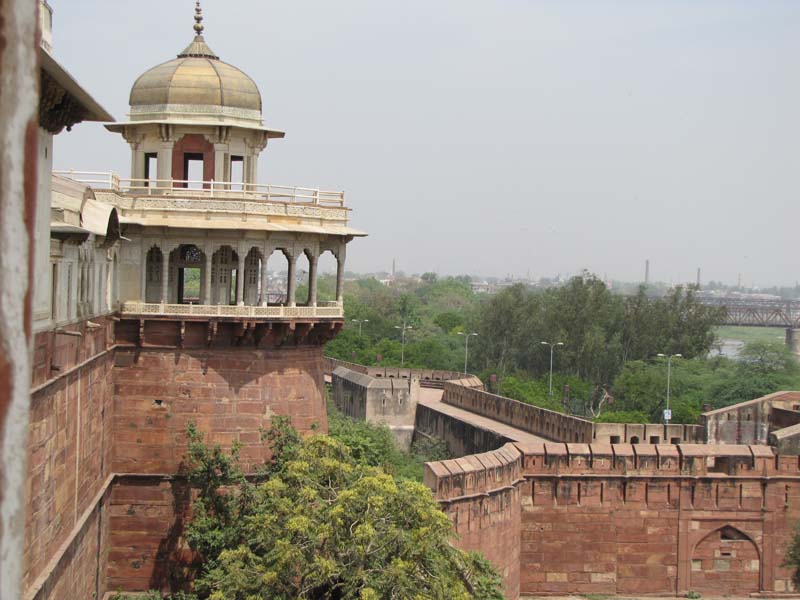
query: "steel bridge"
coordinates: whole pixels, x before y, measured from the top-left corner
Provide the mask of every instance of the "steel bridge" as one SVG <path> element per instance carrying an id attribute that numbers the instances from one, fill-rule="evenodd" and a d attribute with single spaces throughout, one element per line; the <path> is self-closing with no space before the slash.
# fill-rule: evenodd
<path id="1" fill-rule="evenodd" d="M 726 308 L 726 316 L 723 324 L 734 326 L 779 327 L 790 329 L 800 329 L 800 301 L 794 300 L 767 300 L 728 298 L 702 298 L 698 300 L 703 304 L 710 306 L 718 306 Z"/>

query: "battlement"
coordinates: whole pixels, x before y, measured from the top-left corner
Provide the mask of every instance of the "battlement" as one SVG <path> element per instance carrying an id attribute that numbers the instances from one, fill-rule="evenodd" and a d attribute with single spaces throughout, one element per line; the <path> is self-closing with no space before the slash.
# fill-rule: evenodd
<path id="1" fill-rule="evenodd" d="M 419 369 L 362 365 L 333 358 L 325 358 L 326 373 L 331 374 L 340 366 L 359 373 L 365 374 L 377 379 L 419 379 L 421 387 L 430 387 L 441 388 L 446 381 L 461 380 L 463 385 L 470 387 L 484 387 L 479 378 L 454 371 L 427 369 Z"/>
<path id="2" fill-rule="evenodd" d="M 487 392 L 474 387 L 468 387 L 460 380 L 445 382 L 442 402 L 481 415 L 530 433 L 553 439 L 569 440 L 575 442 L 591 443 L 593 437 L 593 423 L 587 420 L 545 409 Z"/>
<path id="3" fill-rule="evenodd" d="M 455 459 L 425 464 L 424 483 L 432 489 L 436 498 L 441 501 L 453 501 L 470 497 L 483 496 L 511 487 L 520 481 L 522 462 L 522 452 L 511 442 L 494 451 L 467 456 Z"/>

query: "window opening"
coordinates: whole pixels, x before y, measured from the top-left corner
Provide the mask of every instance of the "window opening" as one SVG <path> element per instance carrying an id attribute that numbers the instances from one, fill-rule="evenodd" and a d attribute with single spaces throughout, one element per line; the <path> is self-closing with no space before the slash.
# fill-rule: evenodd
<path id="1" fill-rule="evenodd" d="M 630 439 L 630 443 L 633 444 L 640 444 L 638 436 L 632 436 Z"/>
<path id="2" fill-rule="evenodd" d="M 157 153 L 144 153 L 144 186 L 146 187 L 157 186 L 156 181 L 158 177 L 157 164 Z"/>
<path id="3" fill-rule="evenodd" d="M 658 436 L 651 436 L 650 439 L 650 444 L 656 445 L 660 443 L 660 437 Z"/>
<path id="4" fill-rule="evenodd" d="M 620 436 L 612 436 L 614 435 L 610 436 L 610 443 L 613 444 L 619 444 L 620 442 Z"/>
<path id="5" fill-rule="evenodd" d="M 244 190 L 244 156 L 231 156 L 230 179 L 231 184 L 230 189 L 240 191 Z"/>
<path id="6" fill-rule="evenodd" d="M 185 184 L 187 188 L 194 189 L 202 189 L 204 176 L 204 158 L 202 153 L 184 153 L 184 179 L 187 183 Z"/>

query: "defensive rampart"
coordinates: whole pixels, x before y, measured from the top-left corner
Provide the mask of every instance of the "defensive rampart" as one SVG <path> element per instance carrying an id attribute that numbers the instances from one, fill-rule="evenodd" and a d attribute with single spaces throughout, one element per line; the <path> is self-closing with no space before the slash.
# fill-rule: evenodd
<path id="1" fill-rule="evenodd" d="M 769 444 L 769 434 L 786 426 L 785 413 L 773 414 L 774 409 L 800 411 L 800 391 L 781 391 L 749 401 L 707 412 L 702 415 L 702 423 L 708 443 L 731 444 Z M 783 420 L 775 421 L 776 416 Z"/>
<path id="2" fill-rule="evenodd" d="M 635 424 L 613 423 L 595 423 L 592 442 L 611 444 L 626 443 L 637 444 L 641 443 L 658 444 L 703 443 L 704 439 L 704 428 L 698 425 L 672 424 L 668 425 L 662 424 Z"/>
<path id="3" fill-rule="evenodd" d="M 339 410 L 354 420 L 364 420 L 385 425 L 391 430 L 398 445 L 406 450 L 410 450 L 414 429 L 414 422 L 419 396 L 419 380 L 414 377 L 410 379 L 378 378 L 340 366 L 332 373 L 331 388 L 331 398 Z"/>
<path id="4" fill-rule="evenodd" d="M 327 357 L 325 357 L 325 373 L 331 375 L 337 367 L 344 367 L 350 370 L 368 375 L 374 378 L 407 379 L 418 379 L 422 387 L 437 388 L 442 388 L 445 382 L 464 377 L 464 373 L 460 372 L 443 370 L 419 369 L 372 366 L 367 366 Z"/>
<path id="5" fill-rule="evenodd" d="M 588 443 L 592 441 L 593 429 L 592 422 L 553 411 L 541 408 L 490 393 L 477 388 L 464 386 L 459 381 L 445 382 L 442 402 L 469 411 L 533 434 L 551 439 Z"/>
<path id="6" fill-rule="evenodd" d="M 228 447 L 237 442 L 244 466 L 259 464 L 269 457 L 259 429 L 269 427 L 273 415 L 289 415 L 299 431 L 327 430 L 321 346 L 313 344 L 264 349 L 245 347 L 184 348 L 164 342 L 157 346 L 128 347 L 117 342 L 114 318 L 99 316 L 36 335 L 28 441 L 28 460 L 24 595 L 25 600 L 102 597 L 107 590 L 139 590 L 167 587 L 188 559 L 182 542 L 183 510 L 189 499 L 174 490 L 187 445 L 186 426 L 193 421 L 209 443 Z"/>
<path id="7" fill-rule="evenodd" d="M 509 598 L 518 585 L 521 593 L 540 594 L 594 593 L 599 594 L 684 594 L 691 590 L 706 594 L 746 595 L 756 591 L 784 592 L 792 588 L 791 573 L 780 566 L 795 523 L 800 517 L 800 470 L 797 457 L 776 456 L 771 448 L 760 446 L 655 445 L 546 443 L 518 444 L 521 482 L 515 485 L 521 502 L 519 582 L 507 579 L 516 571 L 499 562 L 495 564 L 504 569 Z M 465 488 L 476 487 L 477 477 L 470 480 L 439 463 L 426 465 L 426 481 L 448 511 L 449 501 L 457 500 L 461 511 L 480 514 L 481 504 L 477 498 L 465 507 Z M 507 538 L 494 538 L 492 529 L 476 541 L 460 543 L 462 547 L 490 552 L 498 544 L 516 544 Z M 509 483 L 504 481 L 482 488 L 480 493 L 504 490 Z"/>
<path id="8" fill-rule="evenodd" d="M 466 550 L 479 550 L 497 567 L 504 579 L 506 595 L 510 598 L 517 598 L 519 594 L 520 566 L 520 502 L 522 454 L 514 444 L 506 444 L 497 450 L 426 465 L 424 480 L 453 522 L 458 546 Z"/>

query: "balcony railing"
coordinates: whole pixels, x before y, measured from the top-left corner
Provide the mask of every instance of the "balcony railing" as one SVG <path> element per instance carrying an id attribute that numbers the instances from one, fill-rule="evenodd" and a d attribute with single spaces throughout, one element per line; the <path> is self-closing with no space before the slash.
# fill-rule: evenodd
<path id="1" fill-rule="evenodd" d="M 65 177 L 99 190 L 109 190 L 128 195 L 141 196 L 219 197 L 278 203 L 342 207 L 346 204 L 344 191 L 325 191 L 320 189 L 270 184 L 256 184 L 237 182 L 228 182 L 184 180 L 125 179 L 112 172 L 70 171 L 54 171 L 54 174 Z"/>
<path id="2" fill-rule="evenodd" d="M 129 301 L 121 303 L 121 313 L 125 315 L 180 316 L 250 318 L 275 319 L 313 318 L 343 318 L 344 314 L 342 305 L 337 302 L 321 302 L 316 306 L 247 306 L 225 305 L 179 304 L 145 303 Z"/>

